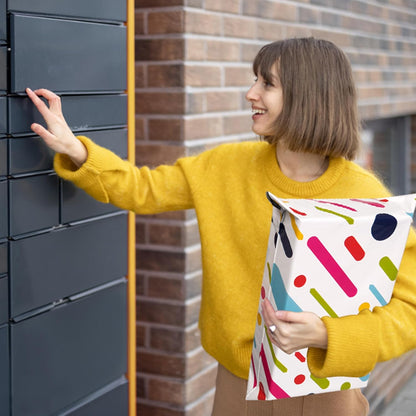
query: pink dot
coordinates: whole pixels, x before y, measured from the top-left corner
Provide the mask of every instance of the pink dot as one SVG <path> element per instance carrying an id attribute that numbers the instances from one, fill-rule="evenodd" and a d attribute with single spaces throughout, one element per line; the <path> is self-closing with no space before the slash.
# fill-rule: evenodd
<path id="1" fill-rule="evenodd" d="M 306 281 L 306 277 L 304 275 L 300 275 L 296 277 L 294 281 L 294 285 L 299 288 L 305 285 Z"/>
<path id="2" fill-rule="evenodd" d="M 296 385 L 302 384 L 305 380 L 305 376 L 301 374 L 297 376 L 296 376 L 294 380 L 295 384 L 298 384 Z"/>
<path id="3" fill-rule="evenodd" d="M 262 285 L 261 292 L 261 296 L 263 300 L 265 297 L 265 289 Z"/>

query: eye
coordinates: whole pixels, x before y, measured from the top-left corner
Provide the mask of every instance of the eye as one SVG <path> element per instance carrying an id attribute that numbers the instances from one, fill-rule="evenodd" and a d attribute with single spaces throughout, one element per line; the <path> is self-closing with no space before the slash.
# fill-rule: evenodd
<path id="1" fill-rule="evenodd" d="M 273 87 L 273 84 L 270 82 L 266 80 L 264 80 L 263 83 L 264 87 L 267 88 Z"/>

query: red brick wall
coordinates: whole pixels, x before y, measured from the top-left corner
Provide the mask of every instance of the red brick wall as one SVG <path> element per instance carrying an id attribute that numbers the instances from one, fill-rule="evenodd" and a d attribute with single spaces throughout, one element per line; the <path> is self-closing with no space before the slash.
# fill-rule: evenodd
<path id="1" fill-rule="evenodd" d="M 249 0 L 136 0 L 136 163 L 154 165 L 173 161 L 180 156 L 192 154 L 223 142 L 251 139 L 249 110 L 243 96 L 252 80 L 251 62 L 258 49 L 267 42 L 286 37 L 314 36 L 332 40 L 346 51 L 351 60 L 359 92 L 362 118 L 374 118 L 416 113 L 416 42 L 414 0 L 366 1 L 325 0 L 283 1 Z M 137 218 L 138 370 L 138 414 L 143 415 L 170 416 L 177 415 L 210 415 L 216 367 L 214 362 L 201 350 L 197 325 L 200 297 L 201 272 L 199 239 L 195 214 L 191 211 Z"/>

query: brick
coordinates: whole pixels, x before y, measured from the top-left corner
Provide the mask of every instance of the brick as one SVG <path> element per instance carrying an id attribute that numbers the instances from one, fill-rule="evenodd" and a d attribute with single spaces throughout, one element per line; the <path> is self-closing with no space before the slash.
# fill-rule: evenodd
<path id="1" fill-rule="evenodd" d="M 183 328 L 159 328 L 155 327 L 150 329 L 150 344 L 151 348 L 158 350 L 169 352 L 186 352 L 186 335 L 183 330 Z M 199 343 L 199 337 L 198 340 Z"/>
<path id="2" fill-rule="evenodd" d="M 135 139 L 138 140 L 144 140 L 145 138 L 145 126 L 146 122 L 144 118 L 136 116 L 135 119 Z"/>
<path id="3" fill-rule="evenodd" d="M 148 124 L 149 140 L 162 141 L 176 141 L 180 142 L 183 140 L 182 135 L 182 127 L 183 123 L 182 119 L 178 117 L 179 118 L 163 118 L 149 119 Z"/>
<path id="4" fill-rule="evenodd" d="M 142 377 L 137 377 L 136 390 L 137 397 L 145 397 L 146 395 L 146 380 Z"/>
<path id="5" fill-rule="evenodd" d="M 148 34 L 183 33 L 184 31 L 184 12 L 175 10 L 176 11 L 168 11 L 149 13 L 148 16 Z"/>
<path id="6" fill-rule="evenodd" d="M 184 69 L 182 64 L 176 64 L 172 65 L 147 65 L 147 85 L 150 87 L 182 87 L 184 84 Z"/>
<path id="7" fill-rule="evenodd" d="M 255 38 L 256 35 L 257 25 L 256 21 L 254 19 L 250 19 L 238 17 L 224 17 L 224 35 L 231 37 L 250 38 Z"/>
<path id="8" fill-rule="evenodd" d="M 149 224 L 149 243 L 159 245 L 180 246 L 182 247 L 193 244 L 197 244 L 199 241 L 198 225 L 196 224 L 185 225 L 181 224 Z"/>
<path id="9" fill-rule="evenodd" d="M 299 22 L 305 23 L 316 24 L 320 23 L 321 21 L 321 11 L 317 9 L 313 9 L 304 7 L 299 7 Z"/>
<path id="10" fill-rule="evenodd" d="M 201 348 L 194 352 L 193 352 L 187 356 L 187 361 L 186 376 L 187 378 L 192 377 L 203 371 L 208 367 L 216 363 L 216 360 L 209 355 L 209 354 L 205 352 L 203 348 Z"/>
<path id="11" fill-rule="evenodd" d="M 146 249 L 142 248 L 138 253 L 137 258 L 137 268 L 143 270 L 159 271 L 170 272 L 177 272 L 175 273 L 185 272 L 186 266 L 186 259 L 185 253 L 181 251 L 175 252 L 159 250 Z"/>
<path id="12" fill-rule="evenodd" d="M 185 314 L 185 322 L 186 326 L 187 326 L 198 323 L 199 318 L 200 306 L 200 300 L 196 299 L 187 304 Z"/>
<path id="13" fill-rule="evenodd" d="M 294 26 L 286 26 L 285 29 L 286 36 L 287 38 L 296 37 L 310 37 L 312 32 L 311 33 L 311 28 L 307 26 L 296 26 L 292 25 Z"/>
<path id="14" fill-rule="evenodd" d="M 167 38 L 163 39 L 141 39 L 135 42 L 135 57 L 136 61 L 159 61 L 180 60 L 184 58 L 184 40 L 179 38 Z"/>
<path id="15" fill-rule="evenodd" d="M 141 35 L 145 34 L 145 17 L 144 13 L 141 13 L 136 11 L 135 16 L 135 34 L 137 35 Z"/>
<path id="16" fill-rule="evenodd" d="M 254 44 L 250 43 L 251 44 L 246 44 L 242 43 L 241 48 L 241 62 L 252 64 L 253 61 L 255 57 L 260 49 L 266 42 L 262 41 L 264 42 L 259 42 L 258 44 Z M 273 39 L 276 40 L 278 39 Z"/>
<path id="17" fill-rule="evenodd" d="M 253 1 L 251 0 L 244 0 L 243 7 L 243 15 L 257 16 L 273 20 L 296 21 L 297 17 L 297 5 L 283 3 L 264 0 Z"/>
<path id="18" fill-rule="evenodd" d="M 181 381 L 177 380 L 161 378 L 151 378 L 148 382 L 148 399 L 158 401 L 175 405 L 186 405 L 185 390 L 185 385 Z"/>
<path id="19" fill-rule="evenodd" d="M 187 93 L 186 95 L 185 110 L 186 114 L 195 114 L 202 113 L 206 111 L 206 97 L 204 93 L 198 92 L 193 92 L 191 93 Z"/>
<path id="20" fill-rule="evenodd" d="M 135 88 L 142 88 L 146 86 L 146 69 L 145 65 L 136 63 L 135 66 Z"/>
<path id="21" fill-rule="evenodd" d="M 203 118 L 196 118 L 185 120 L 184 128 L 185 134 L 184 133 L 185 140 L 189 140 L 205 138 L 223 136 L 222 120 L 217 117 L 205 117 Z"/>
<path id="22" fill-rule="evenodd" d="M 282 39 L 286 38 L 286 27 L 279 22 L 271 21 L 258 21 L 257 24 L 257 35 L 258 39 L 265 40 L 271 42 Z M 255 53 L 251 59 L 250 60 L 254 59 Z M 256 48 L 256 53 L 259 48 Z"/>
<path id="23" fill-rule="evenodd" d="M 172 300 L 185 300 L 185 293 L 184 287 L 186 283 L 182 279 L 178 279 L 158 277 L 149 277 L 148 282 L 148 296 L 155 298 L 165 299 Z"/>
<path id="24" fill-rule="evenodd" d="M 236 115 L 228 116 L 224 117 L 224 134 L 229 135 L 247 133 L 251 132 L 251 128 L 252 122 L 250 114 L 247 113 L 247 115 Z"/>
<path id="25" fill-rule="evenodd" d="M 222 19 L 219 15 L 213 14 L 206 12 L 200 13 L 202 12 L 187 11 L 185 14 L 185 32 L 190 33 L 210 35 L 222 35 Z"/>
<path id="26" fill-rule="evenodd" d="M 211 416 L 214 400 L 215 391 L 210 393 L 206 394 L 196 402 L 192 403 L 189 407 L 188 405 L 186 416 Z"/>
<path id="27" fill-rule="evenodd" d="M 218 41 L 209 40 L 207 43 L 207 60 L 224 61 L 240 61 L 240 43 L 236 41 Z"/>
<path id="28" fill-rule="evenodd" d="M 136 91 L 136 113 L 141 114 L 182 114 L 184 111 L 184 94 L 181 92 L 148 92 Z"/>
<path id="29" fill-rule="evenodd" d="M 188 38 L 186 39 L 185 40 L 185 55 L 186 61 L 198 61 L 205 60 L 206 56 L 206 44 L 205 40 L 199 39 L 192 39 Z"/>
<path id="30" fill-rule="evenodd" d="M 199 374 L 191 379 L 186 385 L 186 401 L 189 402 L 195 401 L 197 398 L 208 392 L 214 388 L 216 379 L 217 371 L 217 366 L 214 366 L 207 371 Z"/>
<path id="31" fill-rule="evenodd" d="M 139 400 L 137 403 L 137 414 L 141 416 L 184 416 L 188 414 L 183 408 L 179 407 L 175 409 L 170 406 L 166 407 L 162 402 L 155 402 L 150 404 L 147 402 L 143 403 Z"/>
<path id="32" fill-rule="evenodd" d="M 234 13 L 240 13 L 240 6 L 241 0 L 226 0 L 228 1 L 220 0 L 205 0 L 205 9 L 223 12 Z"/>
<path id="33" fill-rule="evenodd" d="M 139 273 L 136 273 L 136 294 L 139 295 L 144 295 L 146 290 L 145 288 L 146 284 L 146 279 L 144 275 Z"/>
<path id="34" fill-rule="evenodd" d="M 135 7 L 136 9 L 140 8 L 159 7 L 164 7 L 171 6 L 182 5 L 184 4 L 184 0 L 135 0 Z"/>
<path id="35" fill-rule="evenodd" d="M 251 65 L 245 65 L 241 67 L 231 67 L 225 68 L 225 86 L 242 86 L 246 87 L 250 86 L 253 82 L 254 76 Z"/>
<path id="36" fill-rule="evenodd" d="M 237 91 L 215 91 L 206 93 L 207 103 L 207 112 L 213 112 L 225 111 L 240 110 L 240 93 Z"/>
<path id="37" fill-rule="evenodd" d="M 186 319 L 185 312 L 185 305 L 174 305 L 162 301 L 148 300 L 141 299 L 137 305 L 137 318 L 140 322 L 144 322 L 178 326 L 183 326 Z"/>
<path id="38" fill-rule="evenodd" d="M 153 144 L 148 144 L 144 145 L 141 144 L 136 146 L 136 165 L 141 166 L 145 166 L 155 167 L 162 164 L 171 164 L 175 162 L 178 158 L 184 155 L 184 148 L 181 146 L 166 144 L 167 145 Z"/>
<path id="39" fill-rule="evenodd" d="M 219 86 L 221 85 L 221 70 L 218 66 L 208 65 L 210 66 L 202 65 L 186 65 L 184 69 L 185 85 L 188 86 L 198 87 Z"/>
<path id="40" fill-rule="evenodd" d="M 185 0 L 185 6 L 190 7 L 201 8 L 201 9 L 203 8 L 204 0 Z"/>
<path id="41" fill-rule="evenodd" d="M 170 377 L 183 378 L 186 373 L 186 358 L 183 356 L 175 355 L 171 353 L 165 354 L 153 352 L 139 351 L 137 354 L 137 372 L 155 375 L 160 375 Z"/>

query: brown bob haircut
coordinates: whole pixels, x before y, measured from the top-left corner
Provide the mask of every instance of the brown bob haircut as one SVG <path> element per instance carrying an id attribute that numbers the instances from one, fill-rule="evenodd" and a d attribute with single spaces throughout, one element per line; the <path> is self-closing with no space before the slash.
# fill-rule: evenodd
<path id="1" fill-rule="evenodd" d="M 334 157 L 342 156 L 350 160 L 356 156 L 360 141 L 360 131 L 357 113 L 357 97 L 350 64 L 345 54 L 332 42 L 317 39 L 312 38 L 296 38 L 273 42 L 262 47 L 255 58 L 253 64 L 254 74 L 273 84 L 273 70 L 276 71 L 282 87 L 283 101 L 283 110 L 275 121 L 274 134 L 263 138 L 272 144 L 282 139 L 290 150 L 294 151 L 314 153 Z"/>

